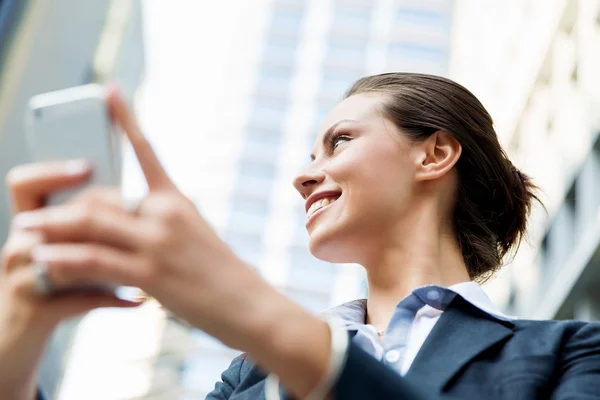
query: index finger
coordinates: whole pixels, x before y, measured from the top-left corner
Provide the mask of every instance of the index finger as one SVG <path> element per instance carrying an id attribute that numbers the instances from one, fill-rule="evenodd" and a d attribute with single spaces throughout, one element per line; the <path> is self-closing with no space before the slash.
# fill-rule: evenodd
<path id="1" fill-rule="evenodd" d="M 171 188 L 175 187 L 173 183 L 162 166 L 152 147 L 143 134 L 140 129 L 135 116 L 116 86 L 110 86 L 107 92 L 107 101 L 110 113 L 113 119 L 122 127 L 131 143 L 147 182 L 150 190 Z"/>
<path id="2" fill-rule="evenodd" d="M 56 161 L 42 162 L 20 165 L 15 167 L 10 170 L 6 177 L 6 182 L 9 192 L 11 200 L 11 205 L 14 213 L 29 211 L 42 207 L 48 195 L 53 192 L 71 187 L 84 182 L 92 173 L 91 165 L 85 160 L 69 160 L 67 161 Z"/>

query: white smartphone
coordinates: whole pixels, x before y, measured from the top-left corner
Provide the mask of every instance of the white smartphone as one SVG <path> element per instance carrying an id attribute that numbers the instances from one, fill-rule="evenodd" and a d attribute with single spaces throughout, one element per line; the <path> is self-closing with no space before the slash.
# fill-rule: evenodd
<path id="1" fill-rule="evenodd" d="M 31 98 L 26 117 L 26 135 L 31 158 L 35 161 L 63 160 L 83 158 L 89 161 L 93 167 L 93 176 L 83 184 L 51 195 L 47 200 L 48 206 L 64 202 L 89 185 L 121 186 L 121 139 L 117 129 L 113 125 L 106 104 L 106 92 L 104 86 L 91 84 L 37 95 Z M 98 289 L 115 291 L 116 286 L 103 286 L 91 285 L 81 289 Z"/>
<path id="2" fill-rule="evenodd" d="M 121 186 L 121 139 L 110 118 L 106 103 L 106 92 L 103 86 L 96 84 L 91 84 L 42 94 L 32 97 L 29 103 L 26 120 L 28 147 L 33 161 L 63 160 L 81 158 L 87 159 L 93 166 L 93 176 L 83 185 L 53 194 L 48 200 L 49 205 L 62 203 L 77 192 L 90 185 Z"/>

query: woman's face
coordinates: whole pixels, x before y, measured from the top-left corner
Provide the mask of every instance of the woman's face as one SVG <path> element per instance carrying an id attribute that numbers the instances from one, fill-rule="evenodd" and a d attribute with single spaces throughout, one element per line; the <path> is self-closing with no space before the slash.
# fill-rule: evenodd
<path id="1" fill-rule="evenodd" d="M 344 100 L 329 113 L 322 125 L 311 155 L 312 162 L 294 181 L 294 185 L 306 201 L 307 217 L 306 227 L 310 237 L 310 249 L 313 255 L 325 261 L 340 263 L 362 263 L 367 255 L 365 251 L 376 251 L 405 218 L 406 212 L 416 199 L 414 193 L 414 176 L 419 149 L 389 120 L 383 117 L 381 110 L 384 94 L 356 94 Z"/>

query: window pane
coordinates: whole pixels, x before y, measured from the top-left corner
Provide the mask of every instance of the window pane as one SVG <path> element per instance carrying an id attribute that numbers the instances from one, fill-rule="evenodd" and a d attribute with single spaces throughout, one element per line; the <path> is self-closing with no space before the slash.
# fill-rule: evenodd
<path id="1" fill-rule="evenodd" d="M 244 158 L 239 161 L 239 175 L 240 179 L 250 178 L 251 179 L 258 179 L 262 180 L 271 181 L 275 179 L 276 169 L 274 163 L 264 163 L 254 162 L 250 160 Z"/>
<path id="2" fill-rule="evenodd" d="M 292 76 L 292 69 L 288 67 L 283 66 L 279 67 L 273 66 L 264 66 L 260 68 L 259 77 L 261 84 L 266 85 L 274 84 L 281 85 L 286 85 L 290 83 Z"/>
<path id="3" fill-rule="evenodd" d="M 268 202 L 263 200 L 239 195 L 234 195 L 231 201 L 230 226 L 242 230 L 251 230 L 255 232 L 262 232 L 265 228 L 268 215 Z"/>
<path id="4" fill-rule="evenodd" d="M 240 174 L 237 179 L 235 189 L 237 193 L 244 196 L 263 199 L 265 200 L 269 199 L 273 183 L 273 179 L 266 179 L 253 177 Z"/>
<path id="5" fill-rule="evenodd" d="M 323 76 L 322 85 L 322 92 L 331 98 L 334 97 L 340 98 L 343 94 L 361 75 L 353 71 L 340 69 L 326 69 Z"/>
<path id="6" fill-rule="evenodd" d="M 397 12 L 397 23 L 406 23 L 418 25 L 430 25 L 438 27 L 448 24 L 448 19 L 446 18 L 446 14 L 433 10 L 420 9 L 405 7 L 400 7 Z"/>
<path id="7" fill-rule="evenodd" d="M 367 41 L 354 40 L 343 38 L 337 38 L 335 37 L 329 40 L 329 48 L 328 59 L 339 62 L 344 62 L 351 66 L 361 65 L 364 64 L 366 53 Z"/>
<path id="8" fill-rule="evenodd" d="M 305 226 L 307 220 L 307 216 L 304 207 L 301 207 L 296 210 L 296 217 L 294 237 L 294 246 L 302 248 L 308 248 L 309 240 L 309 236 Z"/>
<path id="9" fill-rule="evenodd" d="M 278 126 L 282 124 L 288 109 L 288 103 L 277 98 L 263 96 L 259 96 L 253 101 L 252 117 L 251 117 L 254 124 L 266 126 Z"/>
<path id="10" fill-rule="evenodd" d="M 298 290 L 291 288 L 287 288 L 284 290 L 284 294 L 313 313 L 318 313 L 327 309 L 330 307 L 330 295 L 312 291 L 306 291 Z"/>
<path id="11" fill-rule="evenodd" d="M 282 139 L 282 131 L 275 129 L 263 128 L 259 125 L 254 125 L 247 128 L 246 133 L 246 141 L 253 143 L 259 143 L 270 146 L 279 147 Z"/>
<path id="12" fill-rule="evenodd" d="M 291 35 L 296 34 L 299 32 L 305 12 L 304 13 L 305 7 L 276 7 L 273 11 L 271 23 L 271 28 L 273 33 Z"/>
<path id="13" fill-rule="evenodd" d="M 325 262 L 319 261 L 318 263 L 306 264 L 302 266 L 297 265 L 290 268 L 289 278 L 290 286 L 301 289 L 310 290 L 323 293 L 330 293 L 332 289 L 338 274 L 337 266 Z"/>
<path id="14" fill-rule="evenodd" d="M 339 266 L 316 259 L 305 247 L 292 252 L 292 260 L 289 275 L 289 286 L 299 289 L 308 290 L 324 293 L 329 293 L 332 289 L 334 283 L 337 277 Z"/>
<path id="15" fill-rule="evenodd" d="M 264 57 L 269 60 L 277 62 L 286 61 L 291 64 L 294 60 L 298 46 L 298 40 L 294 37 L 279 35 L 273 35 L 268 37 L 265 46 L 264 53 Z"/>
<path id="16" fill-rule="evenodd" d="M 249 160 L 259 162 L 268 163 L 272 163 L 276 162 L 280 150 L 280 146 L 278 144 L 274 144 L 251 140 L 246 140 L 243 147 L 242 152 L 242 157 Z"/>
<path id="17" fill-rule="evenodd" d="M 391 43 L 389 48 L 390 54 L 393 58 L 411 60 L 421 60 L 429 62 L 445 63 L 447 58 L 446 49 L 428 46 L 422 44 L 406 42 L 397 42 L 395 43 Z"/>
<path id="18" fill-rule="evenodd" d="M 249 214 L 259 215 L 265 217 L 267 216 L 269 209 L 268 203 L 259 199 L 254 198 L 250 198 L 238 195 L 232 196 L 231 205 L 232 209 Z"/>
<path id="19" fill-rule="evenodd" d="M 371 8 L 353 7 L 347 7 L 339 5 L 334 8 L 334 14 L 333 23 L 334 27 L 349 27 L 355 31 L 368 31 L 371 18 Z"/>
<path id="20" fill-rule="evenodd" d="M 265 229 L 267 218 L 265 215 L 254 214 L 246 212 L 242 210 L 232 209 L 229 218 L 229 226 L 238 229 L 248 230 L 252 230 L 258 232 Z M 255 252 L 248 249 L 244 249 L 245 252 L 253 253 Z"/>
<path id="21" fill-rule="evenodd" d="M 262 255 L 262 233 L 263 229 L 259 228 L 260 229 L 254 229 L 255 232 L 243 232 L 231 230 L 225 235 L 225 241 L 237 255 L 250 265 L 257 266 Z M 234 223 L 230 223 L 231 228 L 239 229 L 252 230 L 252 227 L 248 226 L 240 227 L 234 226 Z"/>

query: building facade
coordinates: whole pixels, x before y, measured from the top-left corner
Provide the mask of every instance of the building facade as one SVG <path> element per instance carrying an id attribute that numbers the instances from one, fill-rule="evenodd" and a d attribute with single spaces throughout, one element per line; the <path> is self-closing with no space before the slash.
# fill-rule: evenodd
<path id="1" fill-rule="evenodd" d="M 139 0 L 117 1 L 106 0 L 85 4 L 77 1 L 59 0 L 52 2 L 30 0 L 26 1 L 0 1 L 0 170 L 3 176 L 15 165 L 30 161 L 25 139 L 24 119 L 27 102 L 32 95 L 54 90 L 117 78 L 122 82 L 123 91 L 131 96 L 140 83 L 144 62 L 141 32 L 141 17 Z M 52 398 L 58 398 L 61 384 L 66 373 L 71 347 L 79 327 L 79 319 L 63 322 L 49 341 L 39 372 L 40 387 Z M 5 241 L 8 232 L 10 216 L 7 194 L 3 184 L 0 190 L 0 241 Z"/>
<path id="2" fill-rule="evenodd" d="M 511 313 L 530 318 L 560 318 L 599 319 L 600 311 L 596 287 L 600 276 L 599 246 L 600 213 L 599 170 L 600 83 L 600 2 L 596 0 L 478 2 L 458 1 L 449 75 L 471 89 L 482 101 L 494 118 L 501 141 L 516 165 L 530 175 L 541 189 L 541 198 L 548 211 L 537 205 L 533 211 L 529 238 L 494 284 L 499 288 L 506 308 Z M 468 41 L 476 34 L 479 41 Z"/>

